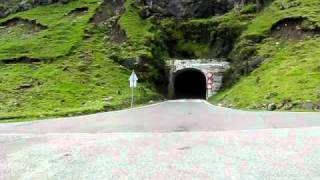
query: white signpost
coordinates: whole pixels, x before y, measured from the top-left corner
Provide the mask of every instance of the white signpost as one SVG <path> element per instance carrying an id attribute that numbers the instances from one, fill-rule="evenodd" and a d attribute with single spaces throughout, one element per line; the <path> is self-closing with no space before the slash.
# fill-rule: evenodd
<path id="1" fill-rule="evenodd" d="M 135 72 L 136 71 L 133 71 L 129 79 L 130 85 L 131 90 L 132 88 L 132 93 L 131 104 L 131 108 L 133 108 L 134 98 L 134 88 L 138 87 L 137 86 L 138 77 L 137 76 Z"/>

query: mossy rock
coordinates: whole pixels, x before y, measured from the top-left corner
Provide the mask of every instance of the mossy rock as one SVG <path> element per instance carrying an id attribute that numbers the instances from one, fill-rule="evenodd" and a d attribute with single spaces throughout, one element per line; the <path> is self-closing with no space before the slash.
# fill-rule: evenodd
<path id="1" fill-rule="evenodd" d="M 243 14 L 249 14 L 256 13 L 258 10 L 258 8 L 256 4 L 247 4 L 249 5 L 245 5 L 241 10 L 240 13 Z"/>

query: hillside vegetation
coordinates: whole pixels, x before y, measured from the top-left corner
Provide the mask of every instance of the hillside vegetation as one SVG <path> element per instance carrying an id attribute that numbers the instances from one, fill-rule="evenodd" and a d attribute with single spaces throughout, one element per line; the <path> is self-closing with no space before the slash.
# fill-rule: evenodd
<path id="1" fill-rule="evenodd" d="M 263 63 L 231 87 L 227 88 L 210 101 L 227 106 L 250 109 L 266 109 L 269 104 L 274 104 L 278 110 L 305 110 L 310 111 L 318 109 L 320 104 L 320 63 L 319 59 L 320 47 L 320 18 L 319 14 L 320 10 L 320 2 L 315 0 L 283 1 L 275 1 L 263 10 L 248 26 L 241 36 L 239 43 L 239 52 L 252 53 L 256 58 L 256 62 L 263 58 Z M 240 53 L 234 57 L 243 60 Z M 238 60 L 237 64 L 242 64 Z"/>
<path id="2" fill-rule="evenodd" d="M 112 60 L 110 56 L 113 52 L 111 46 L 107 40 L 108 31 L 106 27 L 111 17 L 104 19 L 100 22 L 92 22 L 97 10 L 102 2 L 98 0 L 79 0 L 64 4 L 57 4 L 42 6 L 11 15 L 1 20 L 0 37 L 1 42 L 0 49 L 0 120 L 7 121 L 20 119 L 41 118 L 50 116 L 72 115 L 112 110 L 130 106 L 131 91 L 128 85 L 128 79 L 131 71 Z M 159 97 L 152 83 L 142 82 L 136 91 L 137 103 L 143 103 Z M 40 28 L 34 26 L 42 26 Z"/>
<path id="3" fill-rule="evenodd" d="M 128 86 L 128 78 L 132 69 L 136 70 L 140 79 L 137 91 L 137 103 L 141 104 L 162 98 L 166 84 L 164 64 L 167 58 L 218 58 L 231 62 L 231 69 L 225 74 L 223 90 L 209 101 L 213 103 L 229 107 L 266 110 L 271 103 L 278 110 L 316 111 L 320 106 L 320 63 L 319 59 L 320 49 L 320 2 L 316 0 L 278 0 L 244 1 L 247 3 L 229 9 L 217 10 L 218 13 L 208 16 L 193 18 L 177 17 L 146 11 L 145 1 L 137 0 L 104 0 L 69 0 L 50 4 L 29 6 L 25 9 L 12 12 L 0 19 L 0 118 L 2 122 L 48 117 L 67 116 L 125 108 L 130 105 L 131 90 Z M 11 1 L 12 4 L 0 2 L 0 10 L 12 6 L 21 1 Z"/>

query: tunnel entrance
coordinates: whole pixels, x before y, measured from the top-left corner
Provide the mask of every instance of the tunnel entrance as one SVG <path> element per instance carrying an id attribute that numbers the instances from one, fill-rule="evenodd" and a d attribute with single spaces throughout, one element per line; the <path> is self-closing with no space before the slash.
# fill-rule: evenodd
<path id="1" fill-rule="evenodd" d="M 174 99 L 205 99 L 207 98 L 206 85 L 206 78 L 204 74 L 199 70 L 193 69 L 185 69 L 177 72 L 174 79 Z"/>

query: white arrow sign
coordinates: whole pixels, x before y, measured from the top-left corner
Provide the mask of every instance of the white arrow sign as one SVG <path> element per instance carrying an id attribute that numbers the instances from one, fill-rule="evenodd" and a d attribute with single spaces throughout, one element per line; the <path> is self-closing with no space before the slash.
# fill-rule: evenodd
<path id="1" fill-rule="evenodd" d="M 133 71 L 129 79 L 130 83 L 130 87 L 132 90 L 132 95 L 131 104 L 131 108 L 133 107 L 134 99 L 134 88 L 138 87 L 137 86 L 138 77 L 137 76 L 135 72 Z"/>
<path id="2" fill-rule="evenodd" d="M 133 71 L 129 79 L 130 83 L 130 87 L 133 88 L 137 87 L 137 84 L 138 78 L 135 72 Z"/>

